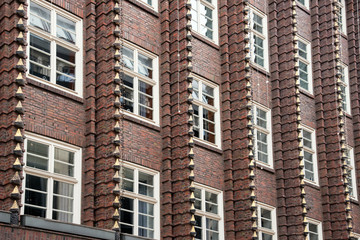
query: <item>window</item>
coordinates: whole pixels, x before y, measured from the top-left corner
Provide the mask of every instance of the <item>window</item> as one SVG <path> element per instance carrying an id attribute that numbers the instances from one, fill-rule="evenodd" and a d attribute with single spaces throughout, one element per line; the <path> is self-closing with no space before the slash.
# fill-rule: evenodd
<path id="1" fill-rule="evenodd" d="M 353 238 L 355 240 L 360 240 L 360 234 L 356 233 L 352 234 L 354 235 Z"/>
<path id="2" fill-rule="evenodd" d="M 195 204 L 196 211 L 195 216 L 196 224 L 195 228 L 196 234 L 195 239 L 203 240 L 207 239 L 218 240 L 224 240 L 223 231 L 223 222 L 222 197 L 222 193 L 217 190 L 199 186 L 197 185 L 194 192 L 195 198 Z"/>
<path id="3" fill-rule="evenodd" d="M 309 235 L 309 240 L 322 240 L 322 227 L 321 222 L 312 219 L 308 219 L 309 223 L 308 225 Z"/>
<path id="4" fill-rule="evenodd" d="M 121 201 L 120 227 L 122 233 L 127 233 L 145 237 L 159 239 L 160 235 L 159 231 L 160 227 L 159 224 L 160 220 L 159 199 L 159 173 L 142 167 L 135 166 L 137 165 L 127 163 L 123 169 L 122 173 L 123 179 L 123 186 L 124 192 Z"/>
<path id="5" fill-rule="evenodd" d="M 312 93 L 312 75 L 311 56 L 311 52 L 310 43 L 307 42 L 302 40 L 298 40 L 299 58 L 299 67 L 300 83 L 300 87 L 309 92 Z"/>
<path id="6" fill-rule="evenodd" d="M 309 0 L 297 0 L 297 1 L 307 8 L 309 8 Z"/>
<path id="7" fill-rule="evenodd" d="M 192 6 L 191 12 L 192 18 L 191 18 L 193 30 L 208 38 L 216 43 L 218 42 L 217 29 L 217 0 L 191 0 L 191 8 Z"/>
<path id="8" fill-rule="evenodd" d="M 257 206 L 258 211 L 257 216 L 258 214 L 258 218 L 259 224 L 258 222 L 259 230 L 259 240 L 276 240 L 276 227 L 277 229 L 276 222 L 276 210 L 274 207 L 260 203 L 257 203 L 258 207 Z"/>
<path id="9" fill-rule="evenodd" d="M 33 78 L 74 94 L 82 96 L 82 33 L 83 35 L 81 19 L 77 18 L 61 9 L 42 1 L 30 1 L 29 22 L 29 44 L 28 48 L 29 56 L 28 62 L 29 76 Z"/>
<path id="10" fill-rule="evenodd" d="M 142 0 L 140 1 L 146 4 L 150 6 L 149 7 L 155 10 L 156 11 L 158 11 L 158 1 L 156 0 Z"/>
<path id="11" fill-rule="evenodd" d="M 256 64 L 267 70 L 268 68 L 268 54 L 267 23 L 267 19 L 266 15 L 254 9 L 250 9 L 250 18 L 251 40 L 251 60 Z"/>
<path id="12" fill-rule="evenodd" d="M 340 87 L 341 91 L 342 103 L 344 111 L 350 114 L 351 110 L 350 101 L 349 82 L 348 68 L 346 65 L 342 64 L 340 67 L 339 71 L 341 74 L 341 82 Z"/>
<path id="13" fill-rule="evenodd" d="M 340 0 L 339 3 L 339 13 L 338 20 L 340 32 L 346 35 L 346 8 L 344 2 L 344 0 Z"/>
<path id="14" fill-rule="evenodd" d="M 354 149 L 348 146 L 347 149 L 347 151 L 345 153 L 347 157 L 347 163 L 348 177 L 348 181 L 349 185 L 348 186 L 350 193 L 350 197 L 356 199 L 357 199 L 357 193 L 356 176 L 355 169 L 354 154 Z"/>
<path id="15" fill-rule="evenodd" d="M 206 81 L 203 79 L 197 78 L 193 80 L 193 96 L 194 100 L 193 104 L 194 114 L 194 136 L 198 138 L 217 145 L 220 146 L 220 132 L 219 99 L 219 91 L 217 86 Z"/>
<path id="16" fill-rule="evenodd" d="M 26 134 L 25 148 L 26 152 L 24 156 L 25 166 L 24 170 L 25 180 L 25 194 L 22 195 L 24 204 L 23 213 L 66 222 L 76 223 L 80 223 L 80 211 L 75 210 L 80 208 L 81 180 L 81 150 L 77 147 L 60 142 L 51 139 L 30 134 Z"/>
<path id="17" fill-rule="evenodd" d="M 257 106 L 259 105 L 254 105 L 255 117 L 254 133 L 255 139 L 255 158 L 258 162 L 266 165 L 272 167 L 273 163 L 272 162 L 272 144 L 271 121 L 271 111 L 263 107 Z"/>
<path id="18" fill-rule="evenodd" d="M 318 176 L 317 167 L 316 147 L 315 136 L 315 132 L 313 129 L 309 129 L 305 127 L 304 126 L 302 130 L 303 140 L 303 147 L 304 163 L 305 179 L 317 183 L 318 179 L 317 174 Z"/>
<path id="19" fill-rule="evenodd" d="M 158 72 L 158 58 L 152 54 L 142 50 L 137 49 L 134 45 L 126 44 L 122 50 L 124 66 L 124 76 L 122 79 L 122 97 L 121 101 L 123 109 L 127 111 L 135 114 L 144 120 L 149 120 L 154 123 L 158 124 L 159 120 L 159 107 Z"/>

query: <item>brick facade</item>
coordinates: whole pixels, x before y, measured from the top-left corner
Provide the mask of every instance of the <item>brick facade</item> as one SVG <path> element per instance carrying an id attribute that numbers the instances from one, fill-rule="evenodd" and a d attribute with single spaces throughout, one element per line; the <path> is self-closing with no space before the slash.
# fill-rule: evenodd
<path id="1" fill-rule="evenodd" d="M 81 19 L 83 32 L 83 88 L 81 97 L 47 82 L 28 77 L 27 66 L 29 55 L 28 49 L 29 2 L 21 0 L 5 0 L 0 2 L 0 211 L 12 212 L 12 225 L 0 223 L 0 239 L 38 239 L 46 237 L 57 239 L 92 239 L 53 230 L 36 230 L 16 222 L 21 219 L 22 199 L 25 187 L 22 174 L 22 155 L 25 151 L 23 141 L 27 133 L 40 135 L 82 148 L 81 208 L 81 225 L 110 230 L 114 227 L 114 189 L 117 185 L 114 179 L 116 158 L 114 139 L 121 134 L 121 162 L 137 164 L 160 173 L 160 195 L 159 199 L 160 219 L 156 219 L 162 239 L 193 239 L 192 173 L 197 183 L 222 192 L 224 214 L 221 219 L 224 226 L 223 240 L 248 239 L 262 239 L 254 233 L 261 231 L 261 224 L 255 224 L 253 200 L 276 208 L 276 233 L 278 239 L 306 239 L 307 231 L 306 218 L 322 222 L 323 239 L 348 239 L 355 233 L 360 233 L 360 210 L 358 197 L 347 200 L 347 188 L 344 182 L 344 166 L 342 160 L 343 134 L 346 145 L 354 148 L 356 183 L 360 178 L 360 157 L 359 52 L 359 1 L 353 0 L 346 1 L 346 34 L 338 34 L 334 25 L 337 1 L 311 0 L 308 8 L 297 2 L 281 0 L 217 0 L 218 20 L 212 23 L 218 25 L 218 44 L 190 28 L 189 1 L 160 0 L 156 10 L 141 0 L 121 0 L 121 12 L 120 35 L 123 40 L 157 56 L 159 61 L 159 78 L 156 85 L 159 89 L 159 125 L 128 113 L 113 117 L 116 110 L 116 62 L 114 58 L 117 26 L 114 22 L 117 1 L 69 0 L 43 0 Z M 198 76 L 219 87 L 220 113 L 221 142 L 218 146 L 193 137 L 192 82 L 194 76 Z M 248 62 L 247 5 L 267 15 L 267 30 L 269 70 Z M 273 167 L 260 164 L 252 165 L 256 144 L 250 115 L 255 103 L 271 110 L 272 152 Z M 301 162 L 302 150 L 299 134 L 300 125 L 315 129 L 319 183 L 303 182 Z M 297 83 L 295 35 L 311 43 L 313 93 L 300 89 Z M 337 65 L 340 61 L 348 66 L 351 112 L 341 116 L 337 86 Z M 117 132 L 113 128 L 121 121 L 121 131 Z M 336 38 L 340 47 L 338 57 L 335 42 Z M 18 10 L 23 3 L 25 16 Z M 19 73 L 23 73 L 24 83 L 19 80 Z M 24 39 L 19 38 L 19 32 L 24 32 Z M 20 19 L 24 21 L 24 27 L 18 25 Z M 19 46 L 24 46 L 24 51 L 20 53 Z M 22 151 L 14 151 L 19 145 Z M 14 201 L 20 206 L 14 209 Z M 25 63 L 19 67 L 19 60 Z M 24 123 L 18 121 L 19 115 Z M 21 137 L 16 136 L 19 129 Z M 192 159 L 195 167 L 192 171 Z"/>

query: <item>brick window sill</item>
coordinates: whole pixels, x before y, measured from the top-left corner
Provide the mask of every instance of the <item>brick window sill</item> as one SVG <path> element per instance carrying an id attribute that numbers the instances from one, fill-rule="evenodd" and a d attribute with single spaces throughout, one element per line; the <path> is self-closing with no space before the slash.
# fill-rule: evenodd
<path id="1" fill-rule="evenodd" d="M 199 139 L 194 138 L 194 140 L 195 146 L 203 148 L 219 154 L 222 154 L 223 152 L 222 150 L 214 146 L 212 146 L 201 141 L 204 141 Z"/>
<path id="2" fill-rule="evenodd" d="M 140 0 L 128 0 L 128 2 L 129 2 L 145 11 L 158 18 L 160 17 L 160 14 L 156 11 L 150 7 L 140 2 Z"/>

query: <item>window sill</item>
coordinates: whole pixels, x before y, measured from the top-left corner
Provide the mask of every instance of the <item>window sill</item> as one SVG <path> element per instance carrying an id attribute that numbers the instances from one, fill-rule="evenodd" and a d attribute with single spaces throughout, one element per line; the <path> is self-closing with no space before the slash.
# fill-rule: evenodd
<path id="1" fill-rule="evenodd" d="M 314 189 L 319 190 L 320 190 L 320 186 L 316 183 L 306 179 L 304 179 L 305 185 Z"/>
<path id="2" fill-rule="evenodd" d="M 134 117 L 133 114 L 128 112 L 125 110 L 122 111 L 123 115 L 125 121 L 126 120 L 151 129 L 156 131 L 160 132 L 160 127 L 154 123 L 147 122 L 149 121 L 145 119 L 139 119 L 142 118 L 134 114 Z"/>
<path id="3" fill-rule="evenodd" d="M 267 77 L 270 77 L 270 73 L 264 68 L 252 62 L 250 62 L 250 65 L 254 70 L 263 74 Z"/>
<path id="4" fill-rule="evenodd" d="M 261 170 L 263 170 L 269 172 L 273 174 L 275 174 L 275 170 L 270 166 L 268 166 L 256 160 L 256 167 Z"/>
<path id="5" fill-rule="evenodd" d="M 205 142 L 205 141 L 198 138 L 194 137 L 195 146 L 196 146 L 207 149 L 208 150 L 215 152 L 219 154 L 222 154 L 223 152 L 219 147 L 210 143 Z"/>
<path id="6" fill-rule="evenodd" d="M 140 0 L 129 0 L 127 1 L 138 7 L 144 10 L 154 16 L 158 18 L 160 17 L 160 14 L 155 10 L 148 6 L 144 3 L 140 2 Z"/>
<path id="7" fill-rule="evenodd" d="M 53 231 L 83 236 L 100 239 L 106 239 L 113 240 L 115 236 L 115 232 L 109 230 L 99 229 L 82 225 L 62 222 L 43 218 L 26 215 L 21 215 L 21 224 L 22 226 L 48 230 Z"/>
<path id="8" fill-rule="evenodd" d="M 297 5 L 298 7 L 309 15 L 311 14 L 309 8 L 298 2 L 297 1 Z"/>
<path id="9" fill-rule="evenodd" d="M 1 223 L 5 223 L 10 224 L 10 212 L 8 212 L 0 211 L 0 221 Z"/>
<path id="10" fill-rule="evenodd" d="M 54 93 L 61 96 L 68 98 L 80 103 L 84 103 L 83 98 L 79 97 L 61 90 L 44 83 L 41 82 L 30 77 L 27 77 L 27 80 L 28 84 L 41 88 Z"/>
<path id="11" fill-rule="evenodd" d="M 219 45 L 214 42 L 213 42 L 200 34 L 194 31 L 192 31 L 192 33 L 193 37 L 202 42 L 216 49 L 216 50 L 220 50 Z"/>
<path id="12" fill-rule="evenodd" d="M 304 89 L 299 87 L 300 94 L 301 93 L 305 95 L 310 98 L 314 99 L 314 94 L 309 92 L 310 91 L 304 90 Z"/>
<path id="13" fill-rule="evenodd" d="M 350 197 L 350 202 L 354 204 L 359 205 L 359 201 L 356 199 L 352 197 Z"/>

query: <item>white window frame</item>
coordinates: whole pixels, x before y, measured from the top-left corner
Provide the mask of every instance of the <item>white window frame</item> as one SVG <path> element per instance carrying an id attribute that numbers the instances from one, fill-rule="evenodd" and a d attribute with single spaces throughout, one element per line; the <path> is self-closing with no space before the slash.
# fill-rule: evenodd
<path id="1" fill-rule="evenodd" d="M 77 17 L 70 13 L 46 1 L 42 0 L 28 0 L 28 6 L 30 6 L 30 2 L 35 3 L 49 10 L 51 15 L 50 16 L 51 24 L 50 33 L 28 24 L 27 42 L 28 40 L 27 52 L 30 53 L 30 32 L 40 37 L 45 39 L 50 42 L 50 81 L 45 80 L 39 77 L 31 75 L 28 70 L 26 74 L 28 78 L 29 78 L 63 91 L 79 97 L 83 97 L 83 23 L 81 18 Z M 75 90 L 70 89 L 56 84 L 56 44 L 74 52 L 75 52 Z M 75 27 L 76 37 L 75 44 L 70 43 L 67 41 L 56 36 L 56 16 L 59 15 L 74 22 L 75 22 Z M 27 69 L 30 69 L 30 58 L 27 58 Z M 30 17 L 30 10 L 28 10 L 28 17 Z"/>
<path id="2" fill-rule="evenodd" d="M 123 162 L 123 167 L 125 167 L 134 170 L 134 192 L 123 190 L 122 196 L 125 197 L 130 198 L 134 200 L 134 228 L 133 235 L 138 236 L 138 214 L 139 216 L 138 204 L 139 200 L 145 202 L 149 203 L 154 204 L 154 239 L 160 239 L 160 187 L 159 189 L 160 183 L 160 179 L 159 172 L 130 162 Z M 140 194 L 138 190 L 139 180 L 139 171 L 153 176 L 154 186 L 153 197 L 147 196 Z M 121 206 L 120 209 L 121 211 Z"/>
<path id="3" fill-rule="evenodd" d="M 194 26 L 193 29 L 193 30 L 208 40 L 215 43 L 216 44 L 218 44 L 219 40 L 218 33 L 218 0 L 210 0 L 213 2 L 211 3 L 207 2 L 209 1 L 203 0 L 193 0 L 192 2 L 193 5 L 194 3 L 193 1 L 196 1 L 198 12 L 198 19 L 196 19 L 198 24 L 197 25 L 197 29 L 200 29 L 201 25 L 201 19 L 199 10 L 201 5 L 205 6 L 211 9 L 212 9 L 213 16 L 213 39 L 210 38 L 204 35 L 198 31 L 194 30 Z"/>
<path id="4" fill-rule="evenodd" d="M 299 41 L 301 42 L 305 44 L 306 44 L 306 51 L 307 57 L 306 59 L 300 56 L 300 52 L 298 55 L 299 55 L 299 59 L 298 62 L 301 61 L 308 65 L 308 88 L 310 89 L 306 89 L 302 87 L 300 82 L 300 88 L 312 94 L 313 94 L 313 87 L 312 68 L 312 52 L 311 43 L 307 40 L 298 35 L 297 34 L 298 40 L 299 38 L 298 43 Z M 299 80 L 301 83 L 300 72 L 300 62 L 299 65 Z M 298 47 L 299 51 L 300 51 L 299 45 Z"/>
<path id="5" fill-rule="evenodd" d="M 305 154 L 304 152 L 306 151 L 312 154 L 313 162 L 314 177 L 314 181 L 310 180 L 305 177 L 304 178 L 305 181 L 316 185 L 319 185 L 318 169 L 317 154 L 316 132 L 315 129 L 308 127 L 304 125 L 301 125 L 302 129 L 302 135 L 303 153 L 304 159 L 303 157 L 304 165 L 304 172 L 306 175 L 306 171 L 305 164 L 306 166 L 305 159 Z M 311 149 L 305 146 L 304 143 L 304 130 L 310 133 L 311 133 L 311 141 L 312 147 Z"/>
<path id="6" fill-rule="evenodd" d="M 258 226 L 259 232 L 258 234 L 259 240 L 263 240 L 262 237 L 262 233 L 265 233 L 273 236 L 273 239 L 277 239 L 277 222 L 276 207 L 263 203 L 259 202 L 256 202 L 257 206 L 257 210 Z M 271 212 L 271 217 L 272 229 L 265 228 L 261 226 L 261 209 L 263 209 L 267 210 Z"/>
<path id="7" fill-rule="evenodd" d="M 255 148 L 254 156 L 257 163 L 257 164 L 272 168 L 273 168 L 273 155 L 272 140 L 273 142 L 272 135 L 272 120 L 271 109 L 268 108 L 259 104 L 260 103 L 253 102 L 254 110 L 253 114 L 254 122 L 254 140 L 253 144 Z M 268 162 L 268 163 L 263 162 L 259 160 L 258 159 L 257 134 L 258 131 L 267 134 Z M 266 129 L 258 125 L 257 120 L 257 109 L 259 109 L 266 112 L 266 125 L 267 123 Z"/>
<path id="8" fill-rule="evenodd" d="M 347 31 L 346 16 L 346 7 L 344 3 L 344 0 L 339 0 L 339 18 L 339 27 L 340 31 L 342 34 L 347 35 Z"/>
<path id="9" fill-rule="evenodd" d="M 308 223 L 311 224 L 317 225 L 318 235 L 318 240 L 322 240 L 323 239 L 322 226 L 322 222 L 311 218 L 308 218 Z M 310 227 L 308 224 L 309 236 L 309 240 L 313 240 L 311 239 L 310 238 Z"/>
<path id="10" fill-rule="evenodd" d="M 309 0 L 304 0 L 304 4 L 299 1 L 301 0 L 298 0 L 298 4 L 299 2 L 300 4 L 308 9 L 309 9 Z"/>
<path id="11" fill-rule="evenodd" d="M 202 221 L 202 235 L 204 239 L 208 239 L 206 237 L 206 218 L 217 220 L 219 224 L 219 240 L 223 240 L 225 239 L 224 232 L 224 220 L 223 199 L 223 192 L 219 190 L 202 184 L 196 183 L 194 183 L 195 188 L 201 190 L 202 201 L 201 202 L 202 209 L 205 209 L 205 191 L 212 193 L 217 195 L 218 207 L 218 214 L 210 213 L 202 210 L 196 209 L 195 215 L 201 217 Z"/>
<path id="12" fill-rule="evenodd" d="M 251 62 L 260 68 L 261 68 L 268 72 L 269 70 L 269 54 L 268 33 L 268 28 L 267 15 L 259 10 L 253 6 L 250 6 L 250 17 L 249 21 L 250 27 L 249 25 L 250 31 L 250 42 Z M 255 35 L 260 38 L 263 39 L 264 47 L 263 45 L 264 51 L 264 66 L 258 65 L 260 64 L 255 63 L 255 42 L 254 37 Z M 263 18 L 263 32 L 262 34 L 252 28 L 253 24 L 253 20 L 254 14 L 255 14 Z"/>
<path id="13" fill-rule="evenodd" d="M 193 103 L 198 106 L 199 106 L 199 126 L 200 124 L 199 131 L 199 137 L 194 137 L 198 140 L 205 144 L 219 148 L 221 148 L 221 131 L 220 110 L 219 88 L 219 86 L 207 80 L 206 79 L 194 74 L 192 74 L 194 80 L 198 81 L 199 85 L 199 99 L 202 99 L 202 84 L 204 84 L 214 89 L 214 106 L 212 106 L 194 98 Z M 203 139 L 202 133 L 203 131 L 203 108 L 210 110 L 215 113 L 215 144 Z"/>
<path id="14" fill-rule="evenodd" d="M 341 63 L 341 66 L 342 70 L 343 70 L 341 79 L 342 81 L 341 85 L 344 87 L 345 87 L 345 91 L 344 96 L 345 94 L 345 100 L 343 97 L 343 101 L 347 101 L 344 103 L 346 104 L 346 108 L 344 108 L 344 111 L 349 114 L 351 115 L 351 104 L 350 93 L 349 76 L 348 66 L 343 63 Z"/>
<path id="15" fill-rule="evenodd" d="M 49 169 L 53 169 L 54 165 L 54 147 L 69 151 L 74 152 L 74 177 L 67 176 L 62 174 L 54 173 L 53 170 L 48 171 L 27 166 L 26 167 L 27 157 L 26 151 L 24 154 L 23 160 L 25 164 L 23 170 L 24 174 L 24 178 L 23 182 L 26 183 L 26 174 L 28 174 L 48 179 L 47 186 L 47 205 L 46 218 L 52 219 L 53 199 L 53 184 L 54 180 L 75 185 L 74 186 L 73 217 L 73 223 L 80 224 L 81 216 L 81 199 L 82 162 L 82 149 L 73 145 L 42 136 L 27 132 L 25 134 L 26 138 L 24 144 L 25 151 L 27 148 L 28 140 L 29 140 L 43 144 L 49 145 Z M 25 204 L 25 194 L 22 194 L 22 203 Z M 21 214 L 24 214 L 24 206 L 21 209 Z M 25 190 L 25 184 L 24 186 L 24 192 Z"/>
<path id="16" fill-rule="evenodd" d="M 157 12 L 158 10 L 158 0 L 152 0 L 152 4 L 148 4 L 147 0 L 139 0 L 140 2 L 144 4 L 150 8 L 151 8 L 155 11 Z"/>
<path id="17" fill-rule="evenodd" d="M 356 240 L 360 240 L 360 234 L 358 233 L 354 233 L 354 235 L 353 233 L 354 237 Z"/>
<path id="18" fill-rule="evenodd" d="M 348 169 L 348 174 L 352 175 L 351 176 L 351 183 L 349 180 L 349 184 L 351 184 L 353 192 L 350 195 L 351 198 L 355 200 L 359 199 L 358 198 L 357 191 L 356 170 L 355 163 L 354 149 L 352 147 L 348 146 L 347 145 L 347 149 L 348 153 L 347 155 L 348 157 L 347 161 Z"/>
<path id="19" fill-rule="evenodd" d="M 127 41 L 124 41 L 124 47 L 128 48 L 134 51 L 134 69 L 137 69 L 138 63 L 138 53 L 139 53 L 154 60 L 152 61 L 153 65 L 153 79 L 149 78 L 137 72 L 131 70 L 126 67 L 123 67 L 124 74 L 126 74 L 134 78 L 134 86 L 133 90 L 134 100 L 134 113 L 126 110 L 121 109 L 121 112 L 125 114 L 133 117 L 139 120 L 147 122 L 154 125 L 159 126 L 159 120 L 160 122 L 159 114 L 160 116 L 159 109 L 159 66 L 159 61 L 158 56 L 154 54 Z M 139 84 L 139 80 L 140 80 L 148 84 L 153 86 L 153 120 L 149 119 L 138 114 L 139 102 L 139 92 L 138 88 Z"/>

